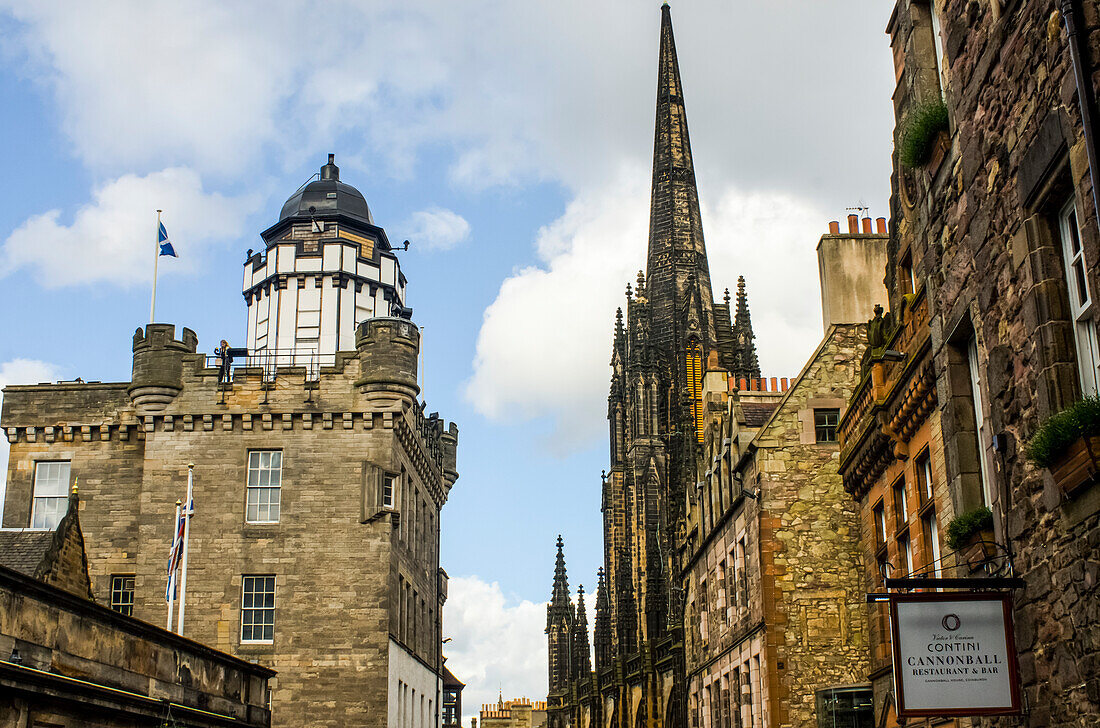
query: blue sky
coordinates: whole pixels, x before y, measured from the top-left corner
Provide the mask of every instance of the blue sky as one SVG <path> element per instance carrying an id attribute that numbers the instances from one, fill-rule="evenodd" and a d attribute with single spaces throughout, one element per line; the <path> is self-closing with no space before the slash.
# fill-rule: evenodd
<path id="1" fill-rule="evenodd" d="M 222 338 L 242 342 L 246 314 L 239 287 L 245 250 L 260 247 L 258 233 L 276 220 L 281 203 L 334 152 L 344 180 L 360 189 L 392 241 L 413 240 L 402 260 L 415 320 L 424 327 L 427 404 L 460 426 L 459 481 L 444 511 L 443 565 L 454 579 L 447 615 L 451 668 L 470 684 L 467 712 L 497 693 L 545 695 L 541 606 L 549 596 L 556 534 L 565 537 L 571 586 L 593 587 L 601 556 L 599 474 L 606 465 L 605 409 L 612 312 L 644 261 L 660 4 L 632 1 L 529 3 L 437 0 L 310 3 L 18 3 L 0 0 L 0 133 L 6 141 L 0 175 L 0 384 L 63 378 L 116 381 L 129 378 L 131 335 L 147 318 L 154 210 L 160 206 L 180 259 L 162 259 L 157 320 L 194 328 L 207 352 Z M 745 274 L 762 365 L 767 375 L 795 375 L 821 335 L 814 246 L 829 222 L 862 202 L 876 215 L 887 215 L 893 74 L 885 28 L 890 4 L 863 0 L 748 2 L 685 0 L 672 8 L 716 295 Z"/>

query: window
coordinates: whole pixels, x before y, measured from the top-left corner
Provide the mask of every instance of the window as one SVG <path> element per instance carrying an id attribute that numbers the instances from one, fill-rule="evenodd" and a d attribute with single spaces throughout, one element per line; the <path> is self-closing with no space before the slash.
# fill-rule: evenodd
<path id="1" fill-rule="evenodd" d="M 727 594 L 726 585 L 727 585 L 725 560 L 718 564 L 716 574 L 715 581 L 717 592 L 716 608 L 719 610 L 719 617 L 725 625 L 729 623 L 729 612 L 727 608 Z"/>
<path id="2" fill-rule="evenodd" d="M 705 578 L 700 581 L 699 589 L 700 633 L 703 642 L 707 642 L 709 633 L 708 624 L 709 620 L 708 609 L 708 602 L 707 583 Z"/>
<path id="3" fill-rule="evenodd" d="M 246 508 L 246 523 L 277 523 L 280 517 L 281 461 L 281 451 L 251 451 L 249 455 L 249 463 Z"/>
<path id="4" fill-rule="evenodd" d="M 747 561 L 746 539 L 742 537 L 738 539 L 737 548 L 737 558 L 739 582 L 739 601 L 746 609 L 749 605 L 748 584 Z"/>
<path id="5" fill-rule="evenodd" d="M 837 426 L 839 419 L 839 409 L 814 409 L 814 415 L 816 442 L 821 443 L 833 443 L 837 442 Z"/>
<path id="6" fill-rule="evenodd" d="M 944 50 L 942 29 L 939 18 L 939 13 L 935 6 L 936 0 L 929 1 L 929 10 L 931 18 L 933 41 L 934 46 L 936 78 L 942 98 L 946 98 L 944 90 L 946 85 L 945 81 L 944 72 L 945 54 Z"/>
<path id="7" fill-rule="evenodd" d="M 68 504 L 68 490 L 70 474 L 70 463 L 66 461 L 44 461 L 35 463 L 35 474 L 31 520 L 31 528 L 54 530 L 66 513 Z"/>
<path id="8" fill-rule="evenodd" d="M 872 693 L 871 687 L 848 687 L 846 688 L 834 688 L 818 691 L 816 696 L 818 728 L 873 728 L 874 724 Z"/>
<path id="9" fill-rule="evenodd" d="M 977 346 L 975 336 L 971 336 L 967 344 L 967 360 L 971 389 L 971 400 L 976 427 L 977 447 L 979 458 L 979 479 L 981 486 L 982 503 L 987 506 L 991 501 L 990 495 L 988 491 L 988 454 L 985 447 L 984 426 L 984 419 L 980 386 Z"/>
<path id="10" fill-rule="evenodd" d="M 394 508 L 395 476 L 388 474 L 384 474 L 382 488 L 382 504 L 384 508 Z"/>
<path id="11" fill-rule="evenodd" d="M 926 564 L 925 574 L 934 578 L 940 578 L 940 560 L 941 556 L 936 515 L 935 510 L 930 510 L 922 517 Z"/>
<path id="12" fill-rule="evenodd" d="M 244 575 L 242 579 L 241 643 L 271 643 L 273 639 L 275 608 L 275 575 Z"/>
<path id="13" fill-rule="evenodd" d="M 128 616 L 133 616 L 134 593 L 135 579 L 134 575 L 111 575 L 110 607 L 116 611 Z"/>
<path id="14" fill-rule="evenodd" d="M 896 527 L 899 530 L 905 527 L 908 521 L 908 512 L 907 507 L 905 482 L 904 477 L 897 479 L 892 486 Z"/>
<path id="15" fill-rule="evenodd" d="M 926 447 L 917 457 L 915 463 L 918 491 L 922 504 L 933 501 L 933 486 L 929 452 Z"/>
<path id="16" fill-rule="evenodd" d="M 916 293 L 916 286 L 913 269 L 912 256 L 911 252 L 907 252 L 899 264 L 898 273 L 898 284 L 903 295 Z"/>
<path id="17" fill-rule="evenodd" d="M 1100 352 L 1098 348 L 1096 324 L 1090 312 L 1092 302 L 1086 274 L 1087 267 L 1082 246 L 1075 202 L 1072 198 L 1060 214 L 1059 224 L 1070 308 L 1073 321 L 1079 378 L 1082 394 L 1089 396 L 1096 395 L 1100 389 Z"/>
<path id="18" fill-rule="evenodd" d="M 898 551 L 898 557 L 900 561 L 900 565 L 904 570 L 905 577 L 912 575 L 913 571 L 913 565 L 912 548 L 908 532 L 904 535 L 899 537 L 897 541 Z"/>
<path id="19" fill-rule="evenodd" d="M 886 521 L 884 504 L 881 499 L 873 508 L 874 525 L 877 545 L 882 546 L 886 541 Z"/>

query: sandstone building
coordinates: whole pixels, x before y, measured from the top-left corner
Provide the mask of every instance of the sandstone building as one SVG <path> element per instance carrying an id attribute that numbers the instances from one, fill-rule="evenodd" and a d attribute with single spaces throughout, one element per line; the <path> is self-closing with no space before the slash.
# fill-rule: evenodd
<path id="1" fill-rule="evenodd" d="M 1013 594 L 1016 643 L 1026 710 L 1021 717 L 974 719 L 977 725 L 1094 725 L 1100 722 L 1100 596 L 1093 576 L 1100 533 L 1100 489 L 1094 477 L 1068 481 L 1053 467 L 1038 467 L 1027 459 L 1027 446 L 1045 420 L 1098 389 L 1097 308 L 1100 256 L 1096 94 L 1100 16 L 1095 2 L 990 2 L 898 0 L 888 26 L 897 81 L 894 97 L 896 124 L 887 275 L 891 315 L 878 317 L 864 377 L 842 426 L 844 482 L 863 510 L 865 572 L 872 589 L 884 570 L 958 576 L 994 572 L 1020 575 L 1026 586 Z M 952 518 L 989 507 L 996 550 L 981 559 L 943 549 L 942 538 Z M 872 636 L 876 726 L 896 726 L 894 693 L 883 663 L 888 651 L 880 631 Z"/>
<path id="2" fill-rule="evenodd" d="M 501 696 L 496 704 L 483 704 L 479 714 L 481 728 L 545 728 L 547 720 L 546 701 L 535 701 L 525 698 L 519 698 L 505 701 Z M 477 728 L 475 722 L 473 728 Z"/>
<path id="3" fill-rule="evenodd" d="M 68 510 L 55 529 L 0 529 L 0 726 L 101 726 L 107 728 L 157 727 L 168 724 L 210 728 L 228 726 L 269 727 L 268 682 L 274 672 L 130 617 L 122 604 L 112 609 L 92 601 L 76 488 L 66 500 Z"/>
<path id="4" fill-rule="evenodd" d="M 885 219 L 877 231 L 852 229 L 843 237 L 837 226 L 820 244 L 827 335 L 800 377 L 791 382 L 761 379 L 743 278 L 738 281 L 736 303 L 713 300 L 669 9 L 662 9 L 648 268 L 627 291 L 626 315 L 617 313 L 611 359 L 612 381 L 608 407 L 611 467 L 601 481 L 605 563 L 598 575 L 591 661 L 582 587 L 575 603 L 571 600 L 560 538 L 546 629 L 549 648 L 548 714 L 551 728 L 602 726 L 627 728 L 807 725 L 819 713 L 817 703 L 827 690 L 832 706 L 847 687 L 858 686 L 860 705 L 870 701 L 865 681 L 866 637 L 857 510 L 843 490 L 837 467 L 836 423 L 856 383 L 865 341 L 865 323 L 882 289 Z M 829 433 L 828 442 L 814 439 L 818 430 Z"/>
<path id="5" fill-rule="evenodd" d="M 866 684 L 867 640 L 858 508 L 846 493 L 838 470 L 839 450 L 837 426 L 860 376 L 860 363 L 866 347 L 866 325 L 860 322 L 886 294 L 881 282 L 887 235 L 870 231 L 871 219 L 865 217 L 861 233 L 855 215 L 845 236 L 835 222 L 818 247 L 825 335 L 799 375 L 773 392 L 752 391 L 720 367 L 713 352 L 702 380 L 705 425 L 696 487 L 687 493 L 687 518 L 680 545 L 686 603 L 685 646 L 690 725 L 699 728 L 744 728 L 812 725 L 870 727 L 870 687 Z"/>
<path id="6" fill-rule="evenodd" d="M 11 446 L 4 517 L 6 527 L 50 527 L 66 509 L 57 499 L 78 476 L 92 592 L 103 604 L 128 603 L 134 616 L 155 624 L 166 623 L 165 563 L 173 530 L 174 503 L 184 497 L 188 463 L 194 463 L 195 481 L 185 635 L 280 672 L 271 684 L 274 726 L 425 726 L 439 724 L 441 690 L 440 619 L 448 581 L 439 564 L 440 511 L 455 480 L 458 430 L 418 403 L 417 365 L 420 334 L 405 303 L 405 283 L 396 254 L 358 191 L 341 181 L 331 156 L 318 177 L 288 200 L 277 223 L 262 234 L 266 247 L 245 262 L 244 296 L 248 305 L 248 347 L 230 362 L 200 354 L 194 332 L 159 323 L 136 330 L 131 381 L 7 387 L 0 422 Z"/>
<path id="7" fill-rule="evenodd" d="M 734 320 L 729 300 L 714 302 L 669 6 L 663 5 L 661 21 L 650 224 L 646 275 L 640 273 L 634 290 L 628 286 L 626 319 L 619 310 L 615 324 L 611 363 L 613 372 L 609 404 L 611 468 L 602 479 L 604 574 L 598 583 L 594 666 L 589 667 L 587 651 L 575 644 L 574 634 L 588 642 L 583 608 L 575 610 L 570 602 L 560 553 L 547 627 L 550 653 L 548 716 L 550 728 L 605 726 L 624 728 L 683 725 L 686 712 L 683 672 L 682 608 L 675 530 L 684 517 L 685 494 L 696 483 L 696 449 L 701 441 L 704 420 L 699 376 L 710 352 L 717 352 L 723 367 L 740 377 L 759 378 L 751 325 L 743 296 Z"/>

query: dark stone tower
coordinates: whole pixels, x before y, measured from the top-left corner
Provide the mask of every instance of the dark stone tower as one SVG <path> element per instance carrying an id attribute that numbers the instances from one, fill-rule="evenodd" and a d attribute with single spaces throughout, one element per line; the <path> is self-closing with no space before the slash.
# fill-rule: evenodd
<path id="1" fill-rule="evenodd" d="M 605 562 L 598 587 L 595 626 L 596 681 L 592 687 L 576 682 L 558 696 L 574 695 L 570 713 L 591 726 L 601 710 L 611 710 L 599 718 L 614 728 L 657 728 L 686 726 L 682 648 L 682 606 L 677 533 L 683 522 L 688 490 L 698 481 L 697 458 L 701 445 L 703 418 L 702 381 L 709 355 L 715 354 L 721 369 L 743 376 L 760 377 L 743 283 L 739 285 L 735 325 L 727 292 L 723 304 L 714 301 L 669 6 L 662 6 L 647 267 L 626 290 L 626 307 L 616 312 L 611 359 L 612 375 L 608 403 L 611 466 L 601 479 Z M 576 613 L 577 628 L 587 628 Z M 551 640 L 551 663 L 556 659 Z"/>

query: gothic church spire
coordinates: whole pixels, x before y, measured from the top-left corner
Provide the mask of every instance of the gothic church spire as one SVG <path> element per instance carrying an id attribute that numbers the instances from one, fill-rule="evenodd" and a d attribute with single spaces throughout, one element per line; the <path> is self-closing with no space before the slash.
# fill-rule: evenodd
<path id="1" fill-rule="evenodd" d="M 713 299 L 687 124 L 686 111 L 669 7 L 666 3 L 662 8 L 662 14 L 657 93 L 650 224 L 647 263 L 648 297 L 652 305 L 656 343 L 668 353 L 670 349 L 678 353 L 686 337 L 679 323 L 690 298 L 689 287 L 698 295 L 692 303 L 702 309 L 693 313 L 701 329 L 698 333 L 703 349 L 714 349 Z"/>

